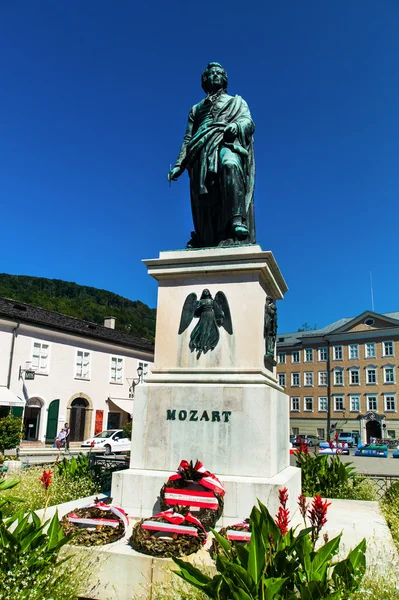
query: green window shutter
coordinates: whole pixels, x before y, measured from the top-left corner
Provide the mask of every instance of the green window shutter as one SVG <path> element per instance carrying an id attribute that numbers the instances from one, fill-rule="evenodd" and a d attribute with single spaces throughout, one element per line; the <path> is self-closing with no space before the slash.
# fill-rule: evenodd
<path id="1" fill-rule="evenodd" d="M 48 413 L 45 443 L 53 443 L 55 438 L 56 438 L 58 425 L 59 405 L 60 400 L 56 399 L 51 402 L 48 409 Z"/>
<path id="2" fill-rule="evenodd" d="M 23 407 L 17 406 L 12 406 L 11 409 L 11 413 L 13 416 L 21 418 L 23 413 Z"/>

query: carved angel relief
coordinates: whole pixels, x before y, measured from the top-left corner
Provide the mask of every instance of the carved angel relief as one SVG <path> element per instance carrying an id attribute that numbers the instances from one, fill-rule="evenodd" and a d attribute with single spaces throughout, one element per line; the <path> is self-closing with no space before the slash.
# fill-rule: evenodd
<path id="1" fill-rule="evenodd" d="M 217 346 L 220 337 L 219 330 L 221 326 L 232 336 L 233 330 L 229 305 L 225 293 L 218 291 L 214 300 L 208 289 L 204 289 L 202 293 L 201 297 L 198 301 L 195 293 L 189 294 L 184 303 L 182 311 L 178 334 L 182 334 L 187 329 L 194 317 L 200 318 L 198 322 L 191 333 L 189 345 L 191 351 L 197 350 L 197 359 L 202 354 L 212 350 Z"/>

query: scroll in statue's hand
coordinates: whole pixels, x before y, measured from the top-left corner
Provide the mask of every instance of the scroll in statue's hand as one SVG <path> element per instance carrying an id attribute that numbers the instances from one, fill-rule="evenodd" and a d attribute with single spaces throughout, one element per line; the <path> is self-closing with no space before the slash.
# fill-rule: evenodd
<path id="1" fill-rule="evenodd" d="M 225 141 L 229 142 L 233 142 L 237 136 L 238 131 L 238 127 L 236 123 L 232 123 L 226 126 L 224 133 L 224 137 Z"/>
<path id="2" fill-rule="evenodd" d="M 184 171 L 184 168 L 180 166 L 172 168 L 168 174 L 168 179 L 169 181 L 173 180 L 177 180 Z"/>

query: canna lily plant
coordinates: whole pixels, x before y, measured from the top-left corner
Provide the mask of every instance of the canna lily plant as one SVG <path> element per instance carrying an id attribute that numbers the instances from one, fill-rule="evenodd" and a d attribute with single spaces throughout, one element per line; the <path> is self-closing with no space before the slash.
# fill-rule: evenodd
<path id="1" fill-rule="evenodd" d="M 237 544 L 229 541 L 212 530 L 221 548 L 216 558 L 217 575 L 211 578 L 189 563 L 177 558 L 172 558 L 179 568 L 175 573 L 184 580 L 200 590 L 210 598 L 217 600 L 325 600 L 338 600 L 346 597 L 358 588 L 365 571 L 365 554 L 366 544 L 365 539 L 341 561 L 334 561 L 339 549 L 342 534 L 329 541 L 325 535 L 325 543 L 316 549 L 316 545 L 327 518 L 328 503 L 317 495 L 308 506 L 305 497 L 300 496 L 298 502 L 301 513 L 305 521 L 305 528 L 299 531 L 289 528 L 290 516 L 287 508 L 288 494 L 285 488 L 279 492 L 280 507 L 277 516 L 273 519 L 266 507 L 258 500 L 258 507 L 253 507 L 250 517 L 251 540 L 247 545 Z M 311 524 L 307 528 L 307 518 Z"/>

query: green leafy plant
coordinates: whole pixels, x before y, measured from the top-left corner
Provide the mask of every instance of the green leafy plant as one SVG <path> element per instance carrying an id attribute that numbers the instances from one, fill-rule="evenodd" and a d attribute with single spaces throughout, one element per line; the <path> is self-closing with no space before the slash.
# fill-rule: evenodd
<path id="1" fill-rule="evenodd" d="M 395 482 L 388 488 L 381 501 L 380 505 L 396 546 L 399 551 L 399 482 Z"/>
<path id="2" fill-rule="evenodd" d="M 189 563 L 177 558 L 173 559 L 180 569 L 175 573 L 181 578 L 203 592 L 207 597 L 219 600 L 304 600 L 336 600 L 347 597 L 358 588 L 365 571 L 365 552 L 366 544 L 365 539 L 343 560 L 334 563 L 333 558 L 338 553 L 341 535 L 325 543 L 316 550 L 316 545 L 321 529 L 326 522 L 327 502 L 323 502 L 319 496 L 314 499 L 311 507 L 307 506 L 302 495 L 302 510 L 305 521 L 308 517 L 312 527 L 306 527 L 298 533 L 292 529 L 288 529 L 289 512 L 286 508 L 287 495 L 285 489 L 280 492 L 281 505 L 275 522 L 264 505 L 258 500 L 259 508 L 254 506 L 250 518 L 251 541 L 246 545 L 231 543 L 216 532 L 213 532 L 222 549 L 215 560 L 218 574 L 211 578 Z"/>
<path id="3" fill-rule="evenodd" d="M 18 480 L 4 480 L 0 482 L 0 493 L 13 488 L 18 484 Z M 20 500 L 19 499 L 12 496 L 9 496 L 5 498 L 3 496 L 1 497 L 0 498 L 0 511 L 7 503 L 12 502 L 20 502 Z"/>
<path id="4" fill-rule="evenodd" d="M 0 420 L 0 452 L 4 453 L 5 450 L 12 449 L 18 447 L 22 438 L 22 422 L 21 418 L 16 417 L 10 414 Z"/>
<path id="5" fill-rule="evenodd" d="M 132 431 L 132 420 L 130 419 L 124 423 L 123 428 L 124 437 L 131 439 Z"/>
<path id="6" fill-rule="evenodd" d="M 77 457 L 73 456 L 70 459 L 70 460 L 64 457 L 62 461 L 54 463 L 57 469 L 57 474 L 63 477 L 70 478 L 79 478 L 88 474 L 91 472 L 89 457 L 81 453 Z"/>
<path id="7" fill-rule="evenodd" d="M 311 454 L 306 446 L 301 446 L 296 456 L 296 466 L 301 468 L 302 490 L 305 495 L 312 496 L 316 494 L 320 494 L 325 497 L 332 498 L 340 497 L 345 498 L 347 493 L 350 498 L 355 495 L 355 488 L 364 480 L 356 474 L 356 470 L 351 463 L 343 463 L 339 454 L 333 455 L 317 455 Z"/>
<path id="8" fill-rule="evenodd" d="M 56 472 L 53 478 L 49 498 L 48 506 L 59 504 L 80 498 L 91 496 L 99 492 L 99 484 L 93 480 L 91 474 L 82 474 L 78 477 L 64 477 Z M 23 470 L 18 479 L 18 497 L 21 499 L 18 508 L 22 508 L 27 512 L 44 508 L 48 495 L 43 493 L 43 484 L 41 479 L 43 472 L 43 467 L 32 467 L 28 469 Z M 5 489 L 1 496 L 3 500 L 14 501 L 14 489 Z M 9 516 L 15 511 L 15 506 L 9 501 L 8 504 L 2 508 L 4 515 Z M 44 469 L 52 469 L 54 466 L 45 466 Z M 6 478 L 4 481 L 8 482 L 10 478 Z"/>

